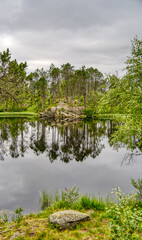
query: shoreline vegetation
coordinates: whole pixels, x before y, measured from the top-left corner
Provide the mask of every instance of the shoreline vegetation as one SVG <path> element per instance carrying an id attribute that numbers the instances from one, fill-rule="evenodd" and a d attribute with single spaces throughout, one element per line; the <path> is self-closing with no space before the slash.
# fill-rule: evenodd
<path id="1" fill-rule="evenodd" d="M 82 111 L 82 113 L 77 114 L 80 116 L 77 118 L 84 119 L 90 118 L 101 119 L 111 119 L 111 120 L 115 119 L 119 121 L 126 120 L 127 117 L 136 117 L 132 114 L 116 113 L 91 113 L 89 114 L 85 112 L 87 111 Z M 18 112 L 0 112 L 0 117 L 19 117 L 31 117 L 33 116 L 39 118 L 44 118 L 46 119 L 48 112 L 49 111 L 51 111 L 51 107 L 44 112 L 39 112 L 41 113 L 35 112 L 30 112 L 26 111 Z M 137 118 L 138 116 L 141 122 L 142 114 L 138 114 L 137 113 Z M 58 119 L 63 119 L 59 116 L 61 115 L 58 115 Z M 72 109 L 75 107 L 71 107 Z M 52 106 L 55 108 L 57 107 Z M 68 120 L 67 118 L 66 121 Z M 62 111 L 64 111 L 63 109 Z"/>
<path id="2" fill-rule="evenodd" d="M 65 240 L 86 239 L 125 239 L 138 239 L 138 240 L 142 239 L 142 197 L 141 192 L 142 182 L 139 178 L 138 181 L 132 180 L 132 184 L 137 190 L 137 194 L 126 195 L 122 193 L 119 187 L 115 187 L 112 191 L 112 198 L 107 197 L 104 201 L 101 197 L 97 198 L 92 196 L 79 194 L 79 190 L 75 186 L 69 189 L 65 188 L 65 191 L 57 192 L 54 194 L 49 194 L 44 191 L 40 194 L 40 207 L 41 211 L 24 216 L 22 215 L 23 209 L 20 207 L 16 209 L 12 217 L 12 221 L 9 223 L 6 214 L 0 219 L 0 239 L 7 239 L 5 240 L 14 239 L 18 240 L 39 239 L 50 239 L 54 240 L 61 239 Z M 78 223 L 75 227 L 69 228 L 65 230 L 56 225 L 49 223 L 49 216 L 58 211 L 63 211 L 65 210 L 73 210 L 88 214 L 90 217 L 90 221 Z"/>
<path id="3" fill-rule="evenodd" d="M 128 116 L 133 117 L 133 114 L 115 113 L 92 113 L 88 114 L 83 108 L 82 113 L 79 112 L 78 114 L 80 119 L 94 118 L 99 119 L 114 119 L 123 120 L 121 119 L 125 120 Z M 38 118 L 45 118 L 45 120 L 48 114 L 48 111 L 51 111 L 52 105 L 51 107 L 44 112 L 30 112 L 26 111 L 16 112 L 0 112 L 0 117 L 8 117 L 6 118 L 13 117 L 30 117 L 34 116 Z M 141 120 L 142 114 L 137 114 L 137 118 L 138 116 Z M 61 115 L 58 115 L 58 119 L 63 119 L 59 116 Z M 58 108 L 58 103 L 56 107 L 54 105 L 53 107 L 56 109 L 57 106 Z M 71 108 L 74 109 L 73 105 Z M 64 109 L 61 111 L 65 111 Z M 68 120 L 67 118 L 66 121 Z M 52 121 L 52 118 L 51 119 Z"/>

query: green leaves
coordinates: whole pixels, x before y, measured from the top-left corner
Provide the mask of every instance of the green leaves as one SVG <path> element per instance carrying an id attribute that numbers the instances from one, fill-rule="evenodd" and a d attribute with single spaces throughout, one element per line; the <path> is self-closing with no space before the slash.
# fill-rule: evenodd
<path id="1" fill-rule="evenodd" d="M 139 202 L 141 202 L 142 205 L 142 179 L 140 178 L 136 181 L 133 179 L 131 179 L 131 182 L 135 189 L 136 189 L 137 193 L 136 192 L 136 197 Z"/>
<path id="2" fill-rule="evenodd" d="M 111 225 L 110 223 L 111 231 L 111 235 L 112 239 L 116 239 L 114 240 L 121 239 L 127 240 L 134 239 L 138 239 L 134 237 L 138 236 L 137 235 L 137 232 L 142 230 L 141 221 L 142 223 L 142 213 L 139 209 L 138 207 L 134 207 L 133 205 L 135 204 L 135 197 L 134 195 L 124 196 L 121 191 L 119 187 L 118 187 L 112 191 L 115 195 L 117 200 L 117 203 L 112 203 L 110 208 L 107 211 L 107 217 L 108 215 L 111 219 Z"/>
<path id="3" fill-rule="evenodd" d="M 62 200 L 68 203 L 69 204 L 71 204 L 77 201 L 79 197 L 79 188 L 76 189 L 76 186 L 72 186 L 74 187 L 67 189 L 66 187 L 65 190 L 66 191 L 62 192 Z"/>
<path id="4" fill-rule="evenodd" d="M 25 98 L 25 94 L 27 90 L 27 87 L 25 82 L 26 76 L 26 70 L 27 64 L 25 63 L 27 62 L 18 64 L 16 60 L 11 60 L 11 55 L 9 49 L 7 49 L 7 51 L 2 52 L 4 53 L 0 53 L 0 102 L 3 104 L 5 104 L 5 110 L 8 110 L 12 108 L 22 108 Z"/>
<path id="5" fill-rule="evenodd" d="M 128 75 L 132 77 L 132 78 L 136 80 L 136 82 L 137 82 L 142 85 L 142 40 L 139 40 L 137 36 L 133 39 L 132 44 L 131 56 L 127 58 L 126 64 L 127 64 L 126 68 Z"/>
<path id="6" fill-rule="evenodd" d="M 127 74 L 123 78 L 119 78 L 114 75 L 108 75 L 106 79 L 108 90 L 105 94 L 102 95 L 99 102 L 98 111 L 99 113 L 124 114 L 119 116 L 117 120 L 123 122 L 118 128 L 116 132 L 112 135 L 112 139 L 113 143 L 117 146 L 120 144 L 126 144 L 128 148 L 132 149 L 137 148 L 141 149 L 142 143 L 141 135 L 142 127 L 142 120 L 141 116 L 142 110 L 142 55 L 142 40 L 140 40 L 136 37 L 132 42 L 132 47 L 131 56 L 127 58 L 126 65 Z"/>
<path id="7" fill-rule="evenodd" d="M 39 108 L 39 103 L 41 102 L 42 111 L 46 110 L 45 109 L 45 101 L 47 93 L 49 78 L 48 80 L 48 75 L 47 70 L 46 72 L 43 68 L 41 69 L 35 69 L 37 70 L 29 75 L 30 85 L 31 93 L 31 97 L 33 97 L 35 102 L 37 102 L 38 107 L 36 108 Z"/>
<path id="8" fill-rule="evenodd" d="M 106 79 L 107 84 L 109 89 L 105 95 L 102 95 L 102 97 L 100 101 L 100 109 L 102 109 L 102 111 L 114 113 L 122 113 L 137 114 L 142 113 L 142 108 L 141 104 L 142 100 L 142 40 L 140 40 L 136 37 L 132 42 L 132 47 L 131 56 L 127 58 L 126 65 L 127 63 L 126 70 L 127 70 L 127 74 L 123 77 L 119 79 L 119 78 L 114 75 L 108 75 Z"/>

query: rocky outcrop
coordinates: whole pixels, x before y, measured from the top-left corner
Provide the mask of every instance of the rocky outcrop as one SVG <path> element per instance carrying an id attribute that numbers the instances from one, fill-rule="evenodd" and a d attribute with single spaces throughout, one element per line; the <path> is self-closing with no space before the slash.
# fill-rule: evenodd
<path id="1" fill-rule="evenodd" d="M 55 120 L 55 121 L 60 119 L 62 122 L 62 120 L 65 121 L 73 121 L 77 119 L 83 118 L 84 117 L 83 112 L 84 107 L 78 107 L 80 106 L 74 107 L 76 106 L 72 107 L 61 101 L 57 104 L 56 108 L 55 106 L 50 107 L 52 108 L 50 109 L 49 109 L 43 113 L 40 113 L 40 116 L 48 119 L 49 120 Z"/>
<path id="2" fill-rule="evenodd" d="M 50 214 L 49 221 L 49 222 L 60 227 L 60 228 L 64 229 L 72 227 L 73 227 L 77 226 L 75 225 L 83 221 L 86 221 L 90 220 L 90 216 L 87 214 L 72 210 L 67 210 L 63 211 L 60 211 L 55 213 L 51 215 Z"/>

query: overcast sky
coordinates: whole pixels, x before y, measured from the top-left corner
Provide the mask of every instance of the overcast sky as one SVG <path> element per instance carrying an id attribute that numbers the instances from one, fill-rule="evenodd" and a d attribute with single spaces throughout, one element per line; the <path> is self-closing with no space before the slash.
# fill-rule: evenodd
<path id="1" fill-rule="evenodd" d="M 8 48 L 9 48 L 13 58 L 17 58 L 18 62 L 27 61 L 28 65 L 28 72 L 33 71 L 37 68 L 43 67 L 47 70 L 52 62 L 53 63 L 60 68 L 60 65 L 68 62 L 77 68 L 81 67 L 83 64 L 87 67 L 91 66 L 98 69 L 104 73 L 115 73 L 117 70 L 120 76 L 125 65 L 126 56 L 130 55 L 131 47 L 131 40 L 137 35 L 140 39 L 142 36 L 142 0 L 39 0 L 0 0 L 0 53 Z"/>

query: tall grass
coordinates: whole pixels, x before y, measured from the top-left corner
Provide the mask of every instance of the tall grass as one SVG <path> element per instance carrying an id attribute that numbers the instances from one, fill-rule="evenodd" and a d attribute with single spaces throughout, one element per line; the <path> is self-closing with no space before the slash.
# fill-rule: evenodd
<path id="1" fill-rule="evenodd" d="M 49 207 L 50 207 L 53 202 L 53 196 L 51 194 L 47 193 L 43 190 L 40 194 L 39 201 L 40 206 L 41 210 L 43 210 Z"/>
<path id="2" fill-rule="evenodd" d="M 85 195 L 81 197 L 80 201 L 80 205 L 85 209 L 93 209 L 100 210 L 104 210 L 106 206 L 106 204 L 102 198 L 99 198 L 99 199 L 95 197 L 90 198 L 90 196 Z"/>
<path id="3" fill-rule="evenodd" d="M 47 208 L 52 206 L 53 207 L 58 209 L 62 208 L 69 209 L 67 208 L 79 210 L 84 209 L 93 209 L 102 211 L 106 209 L 104 208 L 110 204 L 110 200 L 108 196 L 107 199 L 104 200 L 104 199 L 100 197 L 98 198 L 93 196 L 93 197 L 88 196 L 90 195 L 80 195 L 78 192 L 79 189 L 75 189 L 75 187 L 72 187 L 74 188 L 68 190 L 66 189 L 60 193 L 58 192 L 54 193 L 56 194 L 51 194 L 47 193 L 44 191 L 40 193 L 40 197 L 39 201 L 40 207 L 41 210 L 45 210 Z"/>

